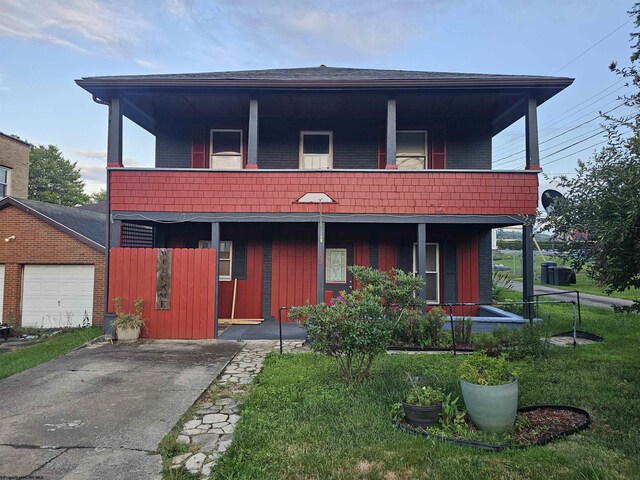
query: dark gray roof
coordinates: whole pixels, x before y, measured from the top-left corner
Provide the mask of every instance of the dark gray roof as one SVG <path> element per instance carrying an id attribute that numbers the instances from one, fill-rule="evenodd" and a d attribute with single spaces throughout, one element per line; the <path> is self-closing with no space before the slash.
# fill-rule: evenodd
<path id="1" fill-rule="evenodd" d="M 83 205 L 81 205 L 75 208 L 87 211 L 97 212 L 102 213 L 106 215 L 107 211 L 107 206 L 106 202 L 100 202 L 96 203 L 89 204 Z"/>
<path id="2" fill-rule="evenodd" d="M 104 84 L 172 84 L 176 83 L 209 84 L 236 82 L 240 84 L 253 83 L 260 84 L 264 83 L 293 84 L 301 83 L 334 84 L 384 83 L 388 84 L 412 82 L 423 84 L 456 84 L 513 83 L 522 84 L 553 83 L 571 83 L 572 79 L 561 77 L 517 75 L 415 71 L 379 69 L 364 69 L 321 66 L 317 67 L 274 69 L 193 73 L 141 75 L 107 76 L 87 77 L 77 81 L 78 85 L 85 86 Z"/>
<path id="3" fill-rule="evenodd" d="M 53 226 L 96 248 L 104 250 L 106 239 L 106 215 L 102 213 L 64 206 L 56 205 L 38 201 L 9 197 L 0 200 L 0 209 L 12 205 L 36 216 L 42 219 Z"/>

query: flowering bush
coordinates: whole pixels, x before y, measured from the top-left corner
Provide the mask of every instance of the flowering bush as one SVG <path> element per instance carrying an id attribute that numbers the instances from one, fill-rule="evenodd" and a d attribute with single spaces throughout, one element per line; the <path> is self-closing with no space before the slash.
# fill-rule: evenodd
<path id="1" fill-rule="evenodd" d="M 339 372 L 342 377 L 351 381 L 359 381 L 366 377 L 376 356 L 385 352 L 390 338 L 392 321 L 386 314 L 380 299 L 370 285 L 355 290 L 350 294 L 342 293 L 328 304 L 308 305 L 291 308 L 290 317 L 300 322 L 307 331 L 311 348 L 315 351 L 333 356 L 336 360 Z"/>

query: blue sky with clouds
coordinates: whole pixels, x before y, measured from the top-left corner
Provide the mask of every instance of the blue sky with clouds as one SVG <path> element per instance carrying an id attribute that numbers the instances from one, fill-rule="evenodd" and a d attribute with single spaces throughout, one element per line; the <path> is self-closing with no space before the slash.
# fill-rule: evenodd
<path id="1" fill-rule="evenodd" d="M 0 132 L 15 134 L 35 144 L 58 144 L 66 157 L 79 163 L 89 192 L 103 187 L 106 149 L 106 107 L 94 103 L 88 93 L 76 86 L 73 80 L 84 76 L 209 71 L 327 65 L 371 68 L 574 76 L 574 85 L 538 109 L 542 142 L 618 105 L 615 98 L 627 90 L 607 68 L 612 59 L 626 64 L 629 56 L 629 33 L 633 26 L 627 14 L 633 2 L 616 0 L 508 0 L 323 0 L 0 0 Z M 594 149 L 581 150 L 603 140 L 597 134 L 597 120 L 541 145 L 542 164 L 548 174 L 571 172 L 578 158 L 586 158 Z M 125 165 L 152 166 L 154 139 L 135 125 L 125 123 Z M 494 139 L 494 162 L 503 167 L 522 168 L 522 124 L 517 124 Z M 579 145 L 554 153 L 578 141 Z"/>

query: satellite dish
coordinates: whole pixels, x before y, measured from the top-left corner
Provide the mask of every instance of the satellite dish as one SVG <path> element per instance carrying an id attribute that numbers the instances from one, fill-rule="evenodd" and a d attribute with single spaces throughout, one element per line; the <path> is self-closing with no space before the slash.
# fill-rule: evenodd
<path id="1" fill-rule="evenodd" d="M 552 213 L 554 209 L 554 205 L 556 200 L 565 197 L 561 193 L 555 190 L 548 189 L 550 190 L 546 190 L 542 193 L 541 200 L 543 207 L 548 214 Z"/>

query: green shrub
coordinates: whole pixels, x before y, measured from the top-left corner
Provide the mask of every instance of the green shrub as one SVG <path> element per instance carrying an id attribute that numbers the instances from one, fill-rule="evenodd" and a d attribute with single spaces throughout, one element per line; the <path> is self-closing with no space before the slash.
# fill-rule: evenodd
<path id="1" fill-rule="evenodd" d="M 513 360 L 528 358 L 536 359 L 544 356 L 548 353 L 550 344 L 549 341 L 549 330 L 545 322 L 538 322 L 534 323 L 528 323 L 519 331 L 512 331 L 512 339 L 508 354 L 509 358 Z"/>
<path id="2" fill-rule="evenodd" d="M 504 301 L 504 300 L 509 294 L 513 289 L 513 282 L 505 272 L 494 271 L 492 277 L 492 295 L 493 301 L 498 302 Z"/>
<path id="3" fill-rule="evenodd" d="M 457 344 L 465 345 L 469 345 L 471 341 L 473 322 L 471 318 L 467 317 L 459 317 L 454 320 L 454 334 L 455 340 Z"/>
<path id="4" fill-rule="evenodd" d="M 422 386 L 414 385 L 407 394 L 405 402 L 408 404 L 420 406 L 426 406 L 435 405 L 444 401 L 445 396 L 442 390 L 429 386 Z"/>
<path id="5" fill-rule="evenodd" d="M 385 352 L 389 343 L 393 324 L 390 318 L 386 315 L 380 298 L 370 284 L 355 290 L 350 294 L 342 294 L 332 300 L 331 305 L 319 304 L 291 308 L 290 317 L 300 322 L 308 333 L 309 343 L 312 350 L 335 357 L 341 377 L 353 381 L 359 381 L 366 377 L 376 356 Z"/>
<path id="6" fill-rule="evenodd" d="M 484 354 L 493 357 L 498 356 L 504 351 L 504 347 L 496 337 L 494 334 L 486 332 L 476 333 L 472 338 L 472 347 L 476 350 Z"/>
<path id="7" fill-rule="evenodd" d="M 496 358 L 489 357 L 480 353 L 475 353 L 470 355 L 460 364 L 458 372 L 461 379 L 467 382 L 482 385 L 499 385 L 511 383 L 517 375 L 517 369 L 510 365 L 506 357 L 502 355 Z"/>

